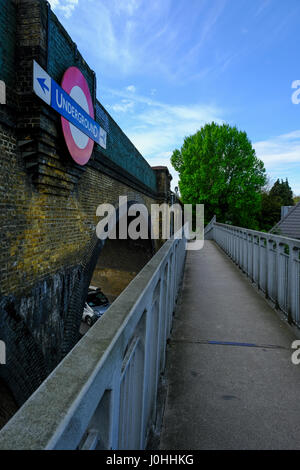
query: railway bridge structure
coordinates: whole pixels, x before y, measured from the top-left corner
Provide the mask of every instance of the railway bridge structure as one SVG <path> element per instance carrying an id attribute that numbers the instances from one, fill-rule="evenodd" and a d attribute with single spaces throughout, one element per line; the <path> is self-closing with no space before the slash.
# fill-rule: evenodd
<path id="1" fill-rule="evenodd" d="M 99 221 L 95 211 L 100 204 L 110 203 L 118 210 L 119 196 L 127 196 L 128 206 L 134 203 L 144 204 L 150 213 L 151 204 L 170 203 L 173 196 L 170 190 L 171 175 L 166 167 L 151 167 L 135 147 L 97 98 L 97 76 L 79 53 L 78 49 L 45 0 L 0 0 L 0 81 L 5 84 L 5 103 L 0 106 L 0 213 L 1 233 L 0 260 L 0 339 L 5 342 L 7 362 L 0 369 L 0 389 L 9 389 L 14 397 L 7 404 L 7 409 L 21 406 L 78 340 L 81 315 L 88 287 L 91 282 L 101 287 L 110 300 L 114 300 L 150 259 L 160 246 L 159 240 L 153 244 L 150 240 L 108 240 L 104 245 L 96 236 L 96 226 Z M 76 68 L 84 78 L 91 97 L 91 109 L 95 122 L 106 135 L 106 145 L 95 144 L 87 164 L 80 164 L 72 158 L 63 133 L 61 117 L 54 109 L 34 94 L 34 61 L 57 83 L 61 83 L 66 70 Z M 49 90 L 49 82 L 39 78 L 43 91 Z M 1 409 L 5 421 L 7 417 L 4 404 Z"/>

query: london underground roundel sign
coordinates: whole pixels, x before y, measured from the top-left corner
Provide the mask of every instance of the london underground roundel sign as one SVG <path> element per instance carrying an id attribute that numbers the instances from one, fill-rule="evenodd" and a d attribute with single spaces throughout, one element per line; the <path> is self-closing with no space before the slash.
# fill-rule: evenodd
<path id="1" fill-rule="evenodd" d="M 70 67 L 65 71 L 61 84 L 61 88 L 66 91 L 81 108 L 94 120 L 94 108 L 89 88 L 86 79 L 78 68 L 74 67 Z M 61 117 L 62 127 L 65 141 L 71 156 L 79 165 L 85 165 L 91 157 L 94 145 L 94 140 L 93 140 L 63 117 Z"/>
<path id="2" fill-rule="evenodd" d="M 72 157 L 78 164 L 83 165 L 87 163 L 92 153 L 95 142 L 106 150 L 107 136 L 107 131 L 101 127 L 99 123 L 94 120 L 94 111 L 93 104 L 88 85 L 82 73 L 75 67 L 70 67 L 65 73 L 60 87 L 56 82 L 37 62 L 33 61 L 33 92 L 48 105 L 61 115 L 62 127 L 66 143 L 69 151 Z"/>

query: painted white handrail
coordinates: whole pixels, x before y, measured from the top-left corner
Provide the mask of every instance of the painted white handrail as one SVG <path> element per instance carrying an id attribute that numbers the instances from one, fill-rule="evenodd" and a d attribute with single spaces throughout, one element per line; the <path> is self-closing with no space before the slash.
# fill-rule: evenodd
<path id="1" fill-rule="evenodd" d="M 289 321 L 294 323 L 300 328 L 300 240 L 272 234 L 219 223 L 214 218 L 208 226 L 207 234 L 210 234 L 207 238 L 214 239 L 216 242 L 257 286 L 260 289 L 264 292 L 266 297 L 271 299 L 277 308 L 283 311 L 287 316 Z"/>
<path id="2" fill-rule="evenodd" d="M 159 378 L 165 367 L 166 342 L 170 333 L 174 308 L 185 260 L 186 238 L 169 239 L 108 309 L 0 432 L 0 449 L 145 449 L 148 435 L 156 420 L 156 406 Z"/>

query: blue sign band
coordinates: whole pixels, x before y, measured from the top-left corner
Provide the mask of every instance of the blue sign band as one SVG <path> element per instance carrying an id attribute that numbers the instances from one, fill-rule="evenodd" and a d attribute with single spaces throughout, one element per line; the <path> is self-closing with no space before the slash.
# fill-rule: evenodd
<path id="1" fill-rule="evenodd" d="M 79 104 L 52 79 L 51 80 L 51 107 L 77 128 L 97 143 L 101 145 L 102 143 L 101 139 L 103 139 L 103 132 L 101 132 L 101 128 L 97 122 L 93 120 Z"/>

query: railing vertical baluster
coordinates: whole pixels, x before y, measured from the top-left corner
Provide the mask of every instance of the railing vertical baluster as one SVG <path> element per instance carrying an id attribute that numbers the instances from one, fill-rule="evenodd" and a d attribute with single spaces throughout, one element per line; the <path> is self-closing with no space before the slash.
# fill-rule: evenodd
<path id="1" fill-rule="evenodd" d="M 247 239 L 247 243 L 248 249 L 247 248 L 248 254 L 248 261 L 247 265 L 248 275 L 249 279 L 251 277 L 252 273 L 250 266 L 252 261 L 251 248 L 251 234 L 248 233 Z"/>
<path id="2" fill-rule="evenodd" d="M 236 264 L 237 258 L 237 233 L 235 229 L 234 230 L 234 240 L 235 244 L 234 249 L 234 261 Z"/>
<path id="3" fill-rule="evenodd" d="M 258 243 L 257 250 L 257 259 L 258 257 L 257 266 L 257 286 L 261 291 L 262 289 L 262 285 L 261 272 L 262 254 L 262 250 L 261 241 L 262 241 L 260 236 L 258 236 L 257 239 L 257 245 Z"/>
<path id="4" fill-rule="evenodd" d="M 243 235 L 243 244 L 244 248 L 243 253 L 243 272 L 246 273 L 247 273 L 247 254 L 248 256 L 247 249 L 247 234 L 244 230 Z"/>
<path id="5" fill-rule="evenodd" d="M 252 282 L 255 282 L 255 237 L 256 236 L 252 235 L 252 244 L 251 242 L 252 248 Z"/>
<path id="6" fill-rule="evenodd" d="M 116 367 L 113 380 L 112 389 L 112 394 L 111 417 L 111 429 L 110 431 L 111 435 L 110 439 L 111 443 L 111 448 L 116 450 L 118 446 L 119 426 L 120 404 L 120 389 L 121 371 L 122 361 L 120 357 L 118 363 L 116 363 Z"/>
<path id="7" fill-rule="evenodd" d="M 237 265 L 240 266 L 240 232 L 241 231 L 237 230 Z"/>
<path id="8" fill-rule="evenodd" d="M 244 234 L 242 230 L 240 232 L 240 239 L 241 249 L 241 253 L 240 266 L 242 271 L 243 271 L 244 259 Z"/>
<path id="9" fill-rule="evenodd" d="M 242 257 L 242 245 L 241 240 L 242 242 L 241 237 L 241 232 L 239 229 L 238 233 L 239 241 L 239 251 L 238 256 L 239 254 L 238 259 L 238 266 L 241 267 Z"/>
<path id="10" fill-rule="evenodd" d="M 296 291 L 296 285 L 295 285 L 297 277 L 295 272 L 296 264 L 296 256 L 299 254 L 297 248 L 295 251 L 293 244 L 289 243 L 289 248 L 288 271 L 288 281 L 289 279 L 288 288 L 288 318 L 289 324 L 296 320 L 295 315 L 295 306 L 294 308 L 295 303 L 294 299 Z"/>
<path id="11" fill-rule="evenodd" d="M 279 309 L 280 301 L 280 294 L 281 270 L 280 264 L 281 262 L 281 257 L 280 259 L 281 253 L 281 247 L 280 243 L 276 243 L 276 288 L 274 289 L 275 293 L 275 305 L 277 309 Z"/>
<path id="12" fill-rule="evenodd" d="M 267 300 L 269 297 L 269 276 L 270 258 L 270 253 L 269 249 L 270 241 L 268 237 L 267 236 L 265 240 L 266 242 L 266 247 L 265 266 L 265 279 L 266 277 L 265 286 L 265 296 Z"/>

